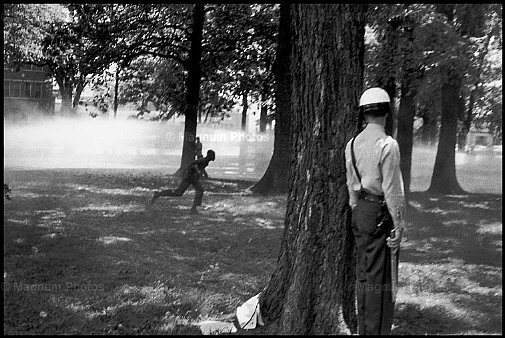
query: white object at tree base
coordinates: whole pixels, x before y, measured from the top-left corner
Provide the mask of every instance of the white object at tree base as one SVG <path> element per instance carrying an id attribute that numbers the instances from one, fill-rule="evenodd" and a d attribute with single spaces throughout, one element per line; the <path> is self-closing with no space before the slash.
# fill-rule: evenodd
<path id="1" fill-rule="evenodd" d="M 257 325 L 264 325 L 263 318 L 262 320 L 259 304 L 259 297 L 261 293 L 260 293 L 246 301 L 245 303 L 238 307 L 236 311 L 236 315 L 240 328 L 250 330 L 248 329 L 253 329 L 257 327 Z"/>

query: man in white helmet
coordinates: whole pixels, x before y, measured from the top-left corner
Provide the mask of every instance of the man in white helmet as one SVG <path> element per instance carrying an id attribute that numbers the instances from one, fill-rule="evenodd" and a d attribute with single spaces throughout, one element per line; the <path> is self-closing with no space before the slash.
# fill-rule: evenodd
<path id="1" fill-rule="evenodd" d="M 352 227 L 357 247 L 357 283 L 356 287 L 358 308 L 358 334 L 390 334 L 394 307 L 391 272 L 391 254 L 397 254 L 404 228 L 405 202 L 402 177 L 400 169 L 400 153 L 397 141 L 385 134 L 386 116 L 391 113 L 391 105 L 389 96 L 386 91 L 380 88 L 370 88 L 363 93 L 360 99 L 359 106 L 367 124 L 363 131 L 347 143 L 345 151 L 347 184 L 349 195 L 349 203 L 352 209 Z M 392 229 L 396 230 L 394 238 L 390 235 Z"/>

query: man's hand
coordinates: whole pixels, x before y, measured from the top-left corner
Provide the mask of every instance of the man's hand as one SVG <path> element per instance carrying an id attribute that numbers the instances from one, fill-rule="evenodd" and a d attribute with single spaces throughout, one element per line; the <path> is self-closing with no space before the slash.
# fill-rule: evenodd
<path id="1" fill-rule="evenodd" d="M 395 252 L 399 249 L 402 237 L 403 231 L 403 229 L 397 229 L 395 233 L 396 233 L 395 237 L 394 238 L 388 237 L 386 239 L 388 247 L 390 247 L 391 248 L 393 252 Z"/>

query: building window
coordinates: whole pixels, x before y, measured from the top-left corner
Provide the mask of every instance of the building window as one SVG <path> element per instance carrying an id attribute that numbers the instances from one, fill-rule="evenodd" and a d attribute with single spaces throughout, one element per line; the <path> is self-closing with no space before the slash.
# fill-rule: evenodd
<path id="1" fill-rule="evenodd" d="M 21 82 L 17 82 L 11 82 L 10 87 L 10 97 L 20 97 L 21 91 Z"/>
<path id="2" fill-rule="evenodd" d="M 34 83 L 31 85 L 35 85 L 34 96 L 32 97 L 36 98 L 40 98 L 41 96 L 42 88 L 42 84 L 40 83 Z"/>
<path id="3" fill-rule="evenodd" d="M 23 83 L 24 87 L 24 92 L 23 97 L 29 98 L 30 96 L 31 98 L 30 93 L 31 83 L 27 82 L 25 82 Z"/>
<path id="4" fill-rule="evenodd" d="M 21 98 L 34 98 L 38 99 L 43 97 L 43 83 L 39 82 L 31 82 L 9 81 L 4 81 L 4 97 Z"/>

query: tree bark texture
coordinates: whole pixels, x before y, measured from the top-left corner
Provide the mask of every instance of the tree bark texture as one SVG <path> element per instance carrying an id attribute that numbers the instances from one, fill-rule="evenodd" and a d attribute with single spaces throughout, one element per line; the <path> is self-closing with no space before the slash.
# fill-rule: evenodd
<path id="1" fill-rule="evenodd" d="M 188 63 L 188 73 L 186 81 L 186 105 L 184 110 L 185 122 L 182 157 L 181 160 L 181 166 L 175 174 L 182 174 L 194 158 L 197 123 L 197 114 L 200 97 L 201 68 L 202 46 L 203 28 L 205 17 L 204 4 L 198 3 L 194 5 L 193 14 L 193 21 L 191 37 L 191 44 Z"/>
<path id="2" fill-rule="evenodd" d="M 441 194 L 460 194 L 464 193 L 457 180 L 455 162 L 455 148 L 457 136 L 458 112 L 458 105 L 454 103 L 460 101 L 460 88 L 462 84 L 462 79 L 460 75 L 456 74 L 452 74 L 446 82 L 442 85 L 441 94 L 442 100 L 441 105 L 442 109 L 441 116 L 441 126 L 439 138 L 439 142 L 431 182 L 428 191 L 432 193 Z"/>
<path id="3" fill-rule="evenodd" d="M 274 147 L 273 154 L 268 167 L 264 175 L 251 189 L 254 192 L 266 195 L 269 194 L 286 193 L 288 189 L 288 176 L 287 174 L 290 163 L 291 139 L 291 88 L 292 80 L 290 70 L 291 35 L 290 30 L 290 5 L 281 3 L 280 8 L 279 31 L 276 60 L 274 66 L 274 75 L 276 78 L 276 89 L 275 93 L 276 115 Z"/>
<path id="4" fill-rule="evenodd" d="M 291 101 L 293 116 L 288 198 L 284 231 L 277 268 L 261 298 L 260 308 L 267 323 L 274 322 L 279 334 L 338 334 L 356 332 L 355 293 L 355 267 L 354 240 L 351 229 L 351 216 L 346 185 L 344 148 L 346 143 L 358 130 L 358 102 L 362 87 L 364 46 L 364 24 L 366 5 L 322 4 L 291 4 L 293 38 L 291 71 L 293 82 Z"/>

